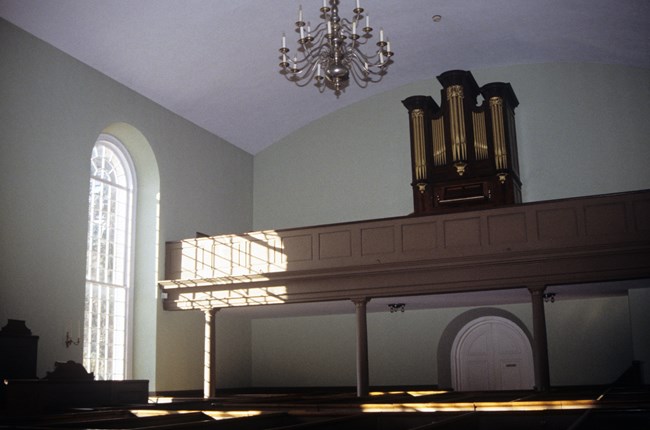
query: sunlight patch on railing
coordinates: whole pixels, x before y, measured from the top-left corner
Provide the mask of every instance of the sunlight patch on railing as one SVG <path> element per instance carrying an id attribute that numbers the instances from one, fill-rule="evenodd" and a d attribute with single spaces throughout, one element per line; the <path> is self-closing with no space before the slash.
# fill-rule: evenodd
<path id="1" fill-rule="evenodd" d="M 528 401 L 506 402 L 479 402 L 475 403 L 477 411 L 522 411 L 545 410 L 556 410 L 585 409 L 596 408 L 596 402 L 593 400 L 558 400 L 556 401 Z"/>
<path id="2" fill-rule="evenodd" d="M 444 394 L 448 392 L 449 391 L 407 391 L 407 394 L 414 397 L 428 396 L 433 395 Z"/>
<path id="3" fill-rule="evenodd" d="M 136 409 L 128 411 L 139 418 L 146 417 L 161 416 L 181 414 L 195 413 L 199 411 L 183 410 L 167 410 L 145 409 L 142 410 Z"/>
<path id="4" fill-rule="evenodd" d="M 226 419 L 248 417 L 261 415 L 263 411 L 255 410 L 244 410 L 224 411 L 202 410 L 158 410 L 148 409 L 140 410 L 136 409 L 129 412 L 139 418 L 146 417 L 163 416 L 181 414 L 201 413 L 215 420 L 221 420 Z"/>
<path id="5" fill-rule="evenodd" d="M 370 396 L 374 396 L 397 395 L 402 395 L 406 394 L 413 397 L 418 397 L 435 395 L 447 393 L 449 391 L 375 391 L 369 393 Z"/>
<path id="6" fill-rule="evenodd" d="M 394 412 L 441 412 L 439 411 L 450 412 L 474 411 L 474 403 L 393 403 L 391 404 L 363 404 L 361 405 L 363 413 Z"/>
<path id="7" fill-rule="evenodd" d="M 556 401 L 505 402 L 470 402 L 448 403 L 425 402 L 421 403 L 361 404 L 363 412 L 373 413 L 382 412 L 459 412 L 478 411 L 487 412 L 520 411 L 559 410 L 584 409 L 592 409 L 597 407 L 595 400 L 558 400 Z"/>
<path id="8" fill-rule="evenodd" d="M 223 411 L 212 411 L 206 410 L 201 412 L 207 415 L 216 420 L 228 419 L 233 418 L 238 418 L 256 416 L 261 415 L 263 411 L 255 410 L 245 410 Z"/>
<path id="9" fill-rule="evenodd" d="M 282 272 L 286 270 L 287 260 L 283 250 L 282 238 L 275 231 L 263 231 L 249 233 L 242 235 L 226 235 L 188 239 L 181 241 L 181 250 L 180 279 L 205 279 L 256 275 L 262 273 Z"/>
<path id="10" fill-rule="evenodd" d="M 175 400 L 174 399 L 173 397 L 161 396 L 150 396 L 148 399 L 148 403 L 157 404 L 166 404 L 171 403 Z"/>
<path id="11" fill-rule="evenodd" d="M 286 302 L 287 298 L 287 291 L 285 286 L 276 286 L 274 287 L 267 287 L 240 289 L 199 292 L 194 292 L 180 293 L 177 300 L 178 309 L 208 309 L 224 307 L 265 305 L 272 304 L 278 304 Z"/>

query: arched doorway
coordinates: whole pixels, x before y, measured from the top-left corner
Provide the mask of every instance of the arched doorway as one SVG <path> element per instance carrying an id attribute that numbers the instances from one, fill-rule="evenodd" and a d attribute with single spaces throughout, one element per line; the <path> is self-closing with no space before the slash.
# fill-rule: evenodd
<path id="1" fill-rule="evenodd" d="M 484 316 L 473 320 L 466 324 L 458 331 L 451 348 L 451 364 L 452 382 L 454 389 L 461 391 L 493 390 L 532 389 L 534 385 L 534 374 L 532 348 L 529 339 L 520 327 L 513 322 L 505 318 L 497 316 Z"/>

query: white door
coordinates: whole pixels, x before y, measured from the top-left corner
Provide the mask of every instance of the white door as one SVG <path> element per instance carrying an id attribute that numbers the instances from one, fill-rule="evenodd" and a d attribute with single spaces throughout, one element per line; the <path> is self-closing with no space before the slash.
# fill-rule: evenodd
<path id="1" fill-rule="evenodd" d="M 452 376 L 455 389 L 461 391 L 492 390 L 531 389 L 534 385 L 534 375 L 532 349 L 529 340 L 519 326 L 507 319 L 500 317 L 490 316 L 476 319 L 465 325 L 459 332 L 454 341 L 451 354 Z"/>

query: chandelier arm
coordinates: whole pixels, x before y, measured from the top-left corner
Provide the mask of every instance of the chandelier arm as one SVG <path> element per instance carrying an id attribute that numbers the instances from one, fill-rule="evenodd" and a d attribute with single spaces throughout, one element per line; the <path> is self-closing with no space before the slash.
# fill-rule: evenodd
<path id="1" fill-rule="evenodd" d="M 385 68 L 386 62 L 383 63 L 379 61 L 380 58 L 377 52 L 374 56 L 368 56 L 357 49 L 353 49 L 348 52 L 348 57 L 356 58 L 358 62 L 363 63 L 362 69 L 367 70 L 368 73 L 373 74 L 378 74 Z M 348 61 L 353 65 L 354 61 Z M 385 55 L 383 59 L 386 59 Z"/>
<path id="2" fill-rule="evenodd" d="M 371 81 L 368 80 L 364 78 L 360 78 L 355 74 L 351 74 L 352 78 L 352 79 L 359 88 L 363 89 L 367 88 L 369 84 Z"/>
<path id="3" fill-rule="evenodd" d="M 302 58 L 298 61 L 296 57 L 290 61 L 293 65 L 286 68 L 287 79 L 296 82 L 307 79 L 312 80 L 315 76 L 318 81 L 324 79 L 325 70 L 329 62 L 329 48 L 326 46 L 321 46 L 303 54 Z"/>
<path id="4" fill-rule="evenodd" d="M 363 26 L 362 21 L 363 15 L 355 15 L 355 19 L 342 18 L 340 19 L 340 23 L 345 25 L 348 29 L 352 29 L 352 23 L 356 21 L 357 23 L 357 29 L 361 31 Z"/>
<path id="5" fill-rule="evenodd" d="M 365 35 L 372 37 L 372 33 L 364 31 L 362 23 L 361 18 L 354 20 L 350 20 L 346 18 L 342 18 L 339 23 L 341 29 L 346 31 L 349 34 L 355 34 L 361 38 L 367 39 Z M 354 24 L 356 21 L 356 25 Z"/>
<path id="6" fill-rule="evenodd" d="M 304 49 L 297 49 L 300 54 L 300 59 L 297 54 L 290 58 L 291 62 L 298 65 L 312 63 L 317 59 L 321 59 L 327 56 L 329 51 L 329 47 L 325 45 L 321 45 L 314 48 L 310 48 L 305 46 Z M 302 66 L 298 67 L 302 69 Z"/>
<path id="7" fill-rule="evenodd" d="M 372 33 L 365 33 L 361 31 L 360 32 L 357 26 L 357 30 L 356 35 L 358 36 L 354 39 L 350 38 L 347 39 L 351 41 L 349 43 L 359 47 L 364 46 L 373 38 Z M 348 29 L 345 30 L 349 33 L 347 34 L 352 34 L 352 30 Z"/>
<path id="8" fill-rule="evenodd" d="M 358 63 L 352 62 L 349 67 L 350 73 L 353 77 L 356 83 L 365 88 L 368 83 L 374 83 L 378 82 L 383 78 L 383 74 L 366 69 L 362 65 Z M 359 82 L 361 81 L 366 83 L 362 86 Z"/>
<path id="9" fill-rule="evenodd" d="M 317 68 L 316 63 L 311 63 L 293 73 L 293 71 L 290 68 L 285 76 L 287 80 L 294 82 L 297 86 L 302 87 L 306 86 L 315 78 Z"/>
<path id="10" fill-rule="evenodd" d="M 362 44 L 355 44 L 350 47 L 350 52 L 353 52 L 356 56 L 361 58 L 365 61 L 368 61 L 369 63 L 378 64 L 380 56 L 379 55 L 380 50 L 376 50 L 371 54 L 363 53 L 360 48 Z M 377 59 L 377 61 L 374 60 Z"/>
<path id="11" fill-rule="evenodd" d="M 297 50 L 304 46 L 316 44 L 321 45 L 325 41 L 327 33 L 326 27 L 324 23 L 319 23 L 314 29 L 310 29 L 310 31 L 300 31 L 301 26 L 296 26 L 295 32 L 305 37 L 299 37 L 296 41 L 298 46 Z"/>
<path id="12" fill-rule="evenodd" d="M 318 69 L 319 64 L 321 69 L 324 69 L 328 62 L 329 57 L 328 50 L 318 49 L 319 52 L 311 56 L 304 58 L 302 63 L 303 65 L 301 68 L 309 67 L 314 69 L 314 70 Z M 318 72 L 324 72 L 324 70 L 320 70 Z"/>
<path id="13" fill-rule="evenodd" d="M 311 35 L 315 38 L 320 35 L 320 36 L 324 36 L 327 32 L 327 26 L 326 21 L 325 21 L 318 23 L 315 27 L 311 29 Z M 299 32 L 298 28 L 296 32 Z"/>
<path id="14" fill-rule="evenodd" d="M 307 80 L 303 78 L 299 79 L 292 79 L 289 77 L 287 77 L 288 80 L 293 82 L 299 87 L 305 87 L 312 83 L 312 79 L 307 79 Z"/>
<path id="15" fill-rule="evenodd" d="M 379 81 L 374 81 L 365 73 L 363 68 L 356 64 L 355 67 L 350 69 L 350 75 L 352 80 L 361 88 L 366 88 L 370 82 L 377 82 Z"/>
<path id="16" fill-rule="evenodd" d="M 325 47 L 329 47 L 329 41 L 327 37 L 327 33 L 326 32 L 322 32 L 322 33 L 317 34 L 313 41 L 310 42 L 308 46 L 315 46 L 319 49 L 317 50 L 321 50 Z M 311 51 L 313 51 L 313 48 L 310 48 Z"/>
<path id="17" fill-rule="evenodd" d="M 305 79 L 311 80 L 313 78 L 314 72 L 316 69 L 314 64 L 308 62 L 304 67 L 298 68 L 287 68 L 287 79 L 295 81 L 301 81 Z"/>

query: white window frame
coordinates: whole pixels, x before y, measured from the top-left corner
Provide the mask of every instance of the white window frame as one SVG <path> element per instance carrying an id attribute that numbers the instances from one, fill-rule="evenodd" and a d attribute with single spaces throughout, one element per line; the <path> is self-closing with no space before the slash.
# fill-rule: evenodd
<path id="1" fill-rule="evenodd" d="M 132 334 L 134 282 L 135 220 L 136 193 L 137 187 L 134 165 L 128 151 L 120 141 L 113 136 L 106 134 L 100 134 L 93 148 L 93 155 L 98 147 L 105 147 L 115 155 L 116 161 L 123 168 L 125 184 L 121 185 L 113 181 L 95 177 L 91 164 L 88 214 L 89 212 L 86 282 L 85 296 L 83 362 L 87 370 L 94 373 L 96 378 L 101 380 L 112 379 L 127 379 L 131 376 L 132 364 Z M 103 264 L 93 264 L 93 256 L 92 249 L 96 250 L 102 245 L 93 234 L 93 187 L 103 183 L 107 186 L 101 189 L 125 194 L 124 208 L 121 212 L 126 218 L 126 223 L 121 223 L 120 238 L 116 240 L 115 234 L 110 241 L 112 246 L 121 245 L 122 252 L 103 253 L 110 256 L 111 266 L 105 260 Z M 124 293 L 123 319 L 119 322 L 117 333 L 123 322 L 123 353 L 115 356 L 115 349 L 119 350 L 121 342 L 114 343 L 109 350 L 107 343 L 95 340 L 102 335 L 107 336 L 111 330 L 98 330 L 100 316 L 105 324 L 109 324 L 110 317 L 121 317 L 112 313 L 101 310 L 92 314 L 87 303 L 94 297 L 103 297 L 112 290 Z M 104 345 L 104 351 L 111 351 L 110 357 L 106 353 L 102 359 L 90 351 L 94 344 L 97 352 L 100 344 Z M 99 361 L 111 362 L 116 359 L 122 360 L 123 366 L 108 371 L 106 362 L 102 365 Z M 116 304 L 112 299 L 107 300 L 111 303 L 112 310 Z M 113 279 L 112 273 L 120 273 L 117 279 Z M 116 265 L 114 261 L 122 261 L 122 265 Z M 109 204 L 109 213 L 115 214 Z M 101 214 L 107 214 L 104 207 Z M 108 249 L 108 244 L 103 250 Z"/>

